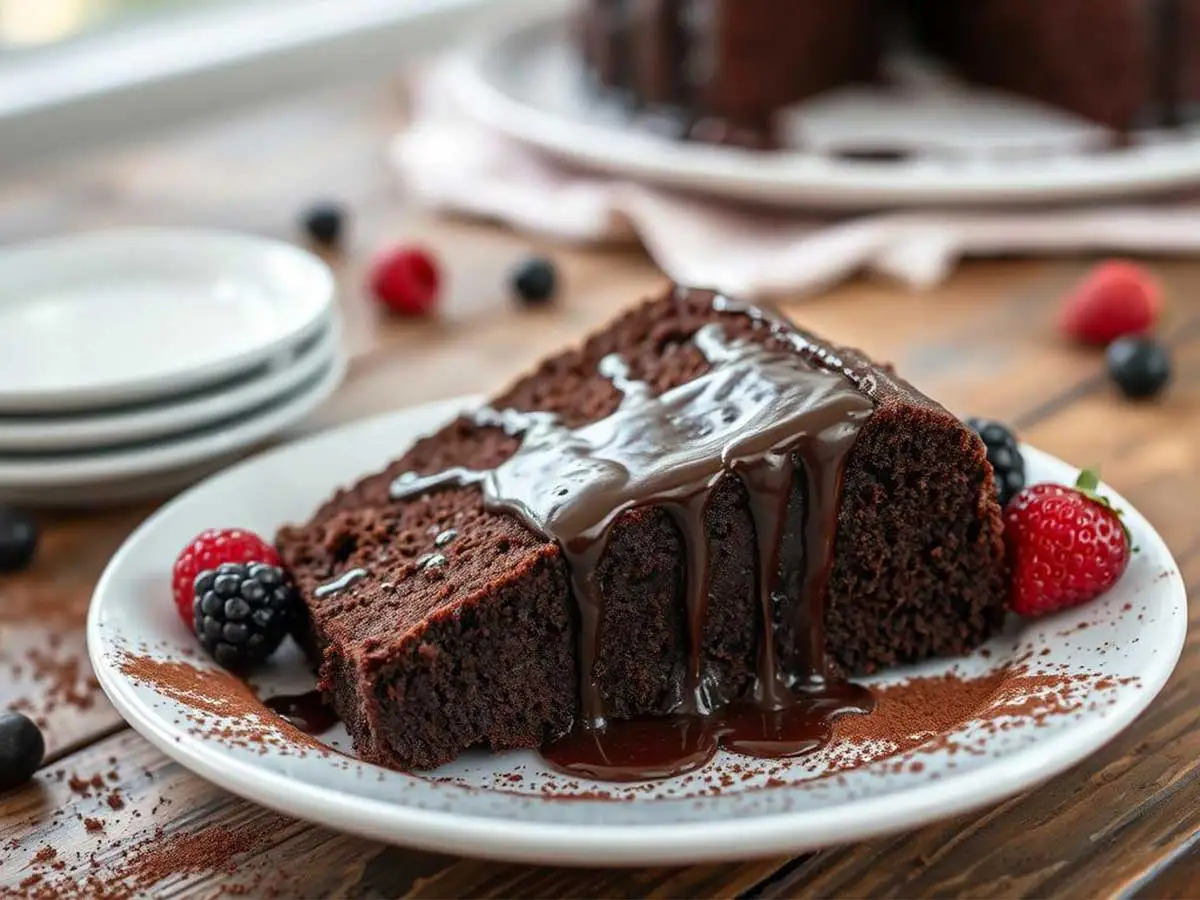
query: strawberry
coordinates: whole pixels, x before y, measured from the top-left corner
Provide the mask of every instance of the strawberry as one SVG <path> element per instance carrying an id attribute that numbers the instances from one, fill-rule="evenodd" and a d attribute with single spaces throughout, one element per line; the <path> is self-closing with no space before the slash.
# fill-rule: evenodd
<path id="1" fill-rule="evenodd" d="M 1143 268 L 1128 262 L 1114 260 L 1105 262 L 1095 267 L 1067 296 L 1059 313 L 1059 326 L 1066 335 L 1088 344 L 1105 345 L 1121 336 L 1147 333 L 1153 329 L 1160 315 L 1162 304 L 1162 289 L 1156 279 Z"/>
<path id="2" fill-rule="evenodd" d="M 193 630 L 194 581 L 200 572 L 215 569 L 223 563 L 241 564 L 255 562 L 277 567 L 281 565 L 281 560 L 274 547 L 252 532 L 240 529 L 209 529 L 196 536 L 181 552 L 174 563 L 172 581 L 173 596 L 177 610 L 189 629 Z"/>
<path id="3" fill-rule="evenodd" d="M 1012 567 L 1011 608 L 1022 616 L 1035 617 L 1088 602 L 1110 589 L 1126 570 L 1131 554 L 1131 542 L 1119 512 L 1095 492 L 1099 482 L 1095 471 L 1082 471 L 1074 488 L 1053 484 L 1039 484 L 1020 491 L 1007 507 L 1005 535 Z"/>

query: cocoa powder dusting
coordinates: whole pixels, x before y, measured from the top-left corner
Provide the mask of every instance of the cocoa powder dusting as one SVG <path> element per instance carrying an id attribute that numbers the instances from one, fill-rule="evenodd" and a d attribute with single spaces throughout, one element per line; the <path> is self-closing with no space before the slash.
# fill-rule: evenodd
<path id="1" fill-rule="evenodd" d="M 869 716 L 847 716 L 835 721 L 830 766 L 825 775 L 840 772 L 882 759 L 920 752 L 983 754 L 988 738 L 984 737 L 965 743 L 952 733 L 970 722 L 979 725 L 988 736 L 1018 728 L 1042 726 L 1050 717 L 1078 711 L 1094 700 L 1096 695 L 1137 679 L 1110 679 L 1097 674 L 1033 672 L 1027 663 L 1023 663 L 970 678 L 952 672 L 912 679 L 902 683 L 873 688 L 877 709 Z M 914 762 L 909 771 L 923 772 L 924 766 Z"/>
<path id="2" fill-rule="evenodd" d="M 129 678 L 194 711 L 196 715 L 189 716 L 190 733 L 221 741 L 226 745 L 254 749 L 264 753 L 268 747 L 281 752 L 317 752 L 328 756 L 336 752 L 269 710 L 245 683 L 229 672 L 213 668 L 202 668 L 189 662 L 156 658 L 127 652 L 121 657 L 120 670 Z"/>

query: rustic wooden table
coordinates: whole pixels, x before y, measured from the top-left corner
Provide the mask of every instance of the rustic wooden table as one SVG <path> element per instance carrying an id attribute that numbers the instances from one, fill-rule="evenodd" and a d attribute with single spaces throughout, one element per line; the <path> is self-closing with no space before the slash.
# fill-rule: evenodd
<path id="1" fill-rule="evenodd" d="M 1134 726 L 1093 757 L 1046 785 L 994 808 L 905 834 L 798 857 L 683 868 L 628 870 L 534 868 L 428 854 L 374 843 L 280 817 L 219 790 L 167 759 L 124 725 L 91 679 L 84 653 L 84 620 L 90 592 L 106 560 L 151 506 L 48 517 L 38 559 L 29 573 L 0 578 L 0 705 L 24 709 L 44 722 L 50 753 L 35 782 L 0 797 L 0 895 L 81 896 L 267 894 L 282 896 L 673 896 L 746 895 L 1200 896 L 1200 651 L 1194 631 L 1170 685 Z M 295 212 L 313 197 L 338 196 L 355 209 L 354 244 L 338 261 L 353 364 L 341 391 L 301 430 L 312 431 L 411 403 L 496 388 L 546 352 L 585 333 L 662 282 L 649 260 L 630 248 L 555 252 L 568 285 L 561 303 L 549 312 L 521 312 L 505 296 L 504 273 L 531 244 L 496 227 L 430 217 L 407 206 L 388 175 L 384 148 L 402 113 L 395 90 L 359 90 L 320 97 L 0 185 L 0 243 L 88 227 L 140 223 L 220 226 L 291 237 Z M 971 262 L 939 290 L 917 295 L 866 278 L 788 307 L 806 325 L 896 363 L 909 378 L 957 411 L 991 415 L 1016 424 L 1028 441 L 1072 461 L 1101 464 L 1105 473 L 1163 532 L 1191 587 L 1200 581 L 1200 261 L 1164 260 L 1150 263 L 1169 288 L 1170 308 L 1164 331 L 1174 345 L 1178 376 L 1166 400 L 1146 406 L 1122 402 L 1105 382 L 1100 355 L 1064 345 L 1051 326 L 1055 300 L 1088 260 Z M 443 316 L 427 324 L 388 320 L 364 298 L 360 285 L 371 248 L 393 239 L 426 242 L 445 259 L 450 282 Z"/>

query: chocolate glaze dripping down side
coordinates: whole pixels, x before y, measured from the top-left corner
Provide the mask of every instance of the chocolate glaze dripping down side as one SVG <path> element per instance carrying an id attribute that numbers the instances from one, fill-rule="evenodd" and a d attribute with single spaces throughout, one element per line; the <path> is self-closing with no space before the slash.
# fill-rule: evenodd
<path id="1" fill-rule="evenodd" d="M 871 710 L 870 693 L 851 685 L 836 685 L 827 680 L 821 627 L 845 460 L 861 425 L 873 412 L 874 404 L 842 374 L 839 360 L 822 357 L 820 366 L 808 361 L 817 352 L 788 323 L 762 311 L 716 297 L 715 309 L 755 317 L 785 349 L 770 349 L 756 342 L 727 340 L 718 323 L 705 326 L 692 339 L 711 365 L 708 372 L 657 397 L 632 377 L 620 357 L 606 357 L 599 369 L 624 394 L 620 407 L 605 419 L 569 430 L 548 413 L 484 409 L 473 420 L 522 437 L 521 447 L 508 460 L 490 471 L 451 470 L 429 477 L 397 479 L 391 494 L 399 500 L 444 487 L 479 485 L 488 510 L 516 515 L 534 531 L 559 544 L 566 560 L 579 623 L 580 726 L 542 751 L 551 763 L 574 774 L 611 780 L 637 780 L 683 773 L 706 763 L 720 744 L 758 756 L 789 756 L 813 750 L 827 739 L 830 719 L 843 712 Z M 616 519 L 641 506 L 664 508 L 680 532 L 684 553 L 687 660 L 675 716 L 639 722 L 609 722 L 593 673 L 603 645 L 604 599 L 595 575 Z M 722 685 L 705 681 L 703 642 L 709 595 L 710 551 L 705 516 L 714 487 L 725 477 L 738 477 L 746 491 L 757 540 L 757 676 L 751 697 L 727 705 Z M 790 605 L 795 609 L 797 635 L 810 635 L 799 666 L 783 666 L 777 644 L 777 616 Z M 803 487 L 803 523 L 790 522 L 793 485 Z M 781 554 L 786 531 L 799 523 L 799 534 Z"/>

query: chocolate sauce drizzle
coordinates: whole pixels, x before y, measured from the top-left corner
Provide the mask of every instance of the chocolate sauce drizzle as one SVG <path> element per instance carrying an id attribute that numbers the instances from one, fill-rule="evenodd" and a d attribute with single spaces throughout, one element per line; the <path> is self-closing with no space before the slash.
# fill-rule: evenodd
<path id="1" fill-rule="evenodd" d="M 320 598 L 336 594 L 346 589 L 362 579 L 368 576 L 367 570 L 362 568 L 354 568 L 343 573 L 332 581 L 319 585 L 314 591 L 314 597 Z"/>
<path id="2" fill-rule="evenodd" d="M 480 486 L 487 510 L 515 515 L 537 533 L 559 544 L 566 560 L 579 624 L 580 714 L 577 730 L 542 750 L 554 766 L 577 775 L 610 780 L 637 780 L 680 774 L 705 764 L 720 745 L 755 756 L 792 756 L 811 751 L 827 740 L 830 719 L 845 712 L 869 712 L 873 704 L 866 689 L 828 679 L 824 655 L 823 610 L 831 565 L 844 464 L 859 429 L 874 410 L 874 403 L 847 378 L 840 364 L 781 319 L 717 296 L 712 301 L 716 311 L 749 314 L 785 347 L 772 350 L 755 341 L 729 340 L 718 322 L 703 326 L 691 339 L 710 364 L 709 372 L 656 397 L 615 354 L 602 360 L 598 369 L 624 396 L 619 408 L 608 417 L 572 430 L 550 413 L 484 408 L 473 421 L 523 437 L 518 451 L 493 470 L 455 469 L 425 477 L 396 479 L 391 496 L 400 500 L 444 487 Z M 680 698 L 672 716 L 637 722 L 609 721 L 594 670 L 603 649 L 604 596 L 596 574 L 614 523 L 629 510 L 653 506 L 668 512 L 682 539 L 685 561 L 686 672 Z M 745 489 L 757 541 L 757 675 L 751 695 L 731 704 L 704 664 L 703 638 L 710 592 L 710 549 L 705 516 L 716 485 L 727 476 L 739 479 Z M 779 656 L 775 622 L 790 609 L 792 633 L 809 637 L 786 666 Z M 789 503 L 797 478 L 804 489 L 803 522 L 789 522 Z M 798 530 L 802 553 L 780 553 L 788 527 Z"/>

